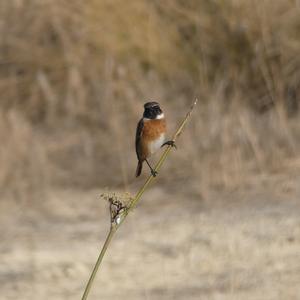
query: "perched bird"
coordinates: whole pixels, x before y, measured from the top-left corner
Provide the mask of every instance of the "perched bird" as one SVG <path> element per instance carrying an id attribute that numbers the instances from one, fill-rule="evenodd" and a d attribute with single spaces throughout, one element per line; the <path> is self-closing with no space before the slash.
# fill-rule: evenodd
<path id="1" fill-rule="evenodd" d="M 135 144 L 137 157 L 138 159 L 138 163 L 136 171 L 136 177 L 140 176 L 142 169 L 143 163 L 145 160 L 151 170 L 151 174 L 155 177 L 158 173 L 152 168 L 147 159 L 148 158 L 161 147 L 165 145 L 170 145 L 176 147 L 174 141 L 169 141 L 165 142 L 166 126 L 166 121 L 162 110 L 157 102 L 148 102 L 144 104 L 144 111 L 142 119 L 139 121 L 137 126 Z"/>

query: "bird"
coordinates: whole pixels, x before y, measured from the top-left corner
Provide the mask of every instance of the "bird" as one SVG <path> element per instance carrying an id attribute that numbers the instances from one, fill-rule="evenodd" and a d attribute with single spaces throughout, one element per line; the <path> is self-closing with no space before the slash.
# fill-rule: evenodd
<path id="1" fill-rule="evenodd" d="M 165 142 L 165 140 L 167 125 L 165 117 L 163 112 L 158 102 L 152 101 L 144 104 L 144 111 L 143 116 L 140 120 L 137 125 L 135 142 L 135 146 L 138 162 L 136 170 L 136 177 L 139 177 L 141 173 L 144 160 L 150 168 L 153 177 L 157 176 L 157 172 L 153 169 L 147 159 L 160 148 L 166 145 L 171 145 L 172 147 L 176 147 L 174 141 L 169 141 Z"/>

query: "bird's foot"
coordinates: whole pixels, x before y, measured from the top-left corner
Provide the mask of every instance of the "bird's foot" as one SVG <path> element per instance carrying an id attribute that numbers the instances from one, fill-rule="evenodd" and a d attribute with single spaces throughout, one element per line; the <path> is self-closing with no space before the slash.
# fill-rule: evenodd
<path id="1" fill-rule="evenodd" d="M 175 143 L 175 141 L 171 140 L 169 141 L 168 141 L 164 143 L 163 143 L 161 147 L 165 146 L 166 145 L 173 147 L 176 149 L 177 149 L 177 147 Z"/>
<path id="2" fill-rule="evenodd" d="M 151 173 L 153 177 L 156 177 L 158 173 L 158 172 L 152 169 L 151 168 Z"/>

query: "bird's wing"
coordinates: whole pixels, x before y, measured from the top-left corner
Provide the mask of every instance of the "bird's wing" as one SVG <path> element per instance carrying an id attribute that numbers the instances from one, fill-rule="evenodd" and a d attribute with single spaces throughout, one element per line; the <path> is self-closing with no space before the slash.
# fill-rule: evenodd
<path id="1" fill-rule="evenodd" d="M 136 151 L 136 153 L 139 160 L 140 158 L 141 145 L 140 141 L 142 133 L 143 127 L 143 119 L 141 119 L 138 123 L 136 131 L 135 145 Z"/>

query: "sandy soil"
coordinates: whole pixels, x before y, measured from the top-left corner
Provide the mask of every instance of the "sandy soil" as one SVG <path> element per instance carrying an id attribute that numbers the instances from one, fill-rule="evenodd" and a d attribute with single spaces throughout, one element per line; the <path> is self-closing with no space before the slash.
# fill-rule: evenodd
<path id="1" fill-rule="evenodd" d="M 183 192 L 166 190 L 161 187 L 153 187 L 145 196 L 139 206 L 123 225 L 115 237 L 98 274 L 89 299 L 231 299 L 300 299 L 300 177 L 279 178 L 262 185 L 252 184 L 247 190 L 215 193 L 201 199 L 197 194 L 188 196 Z M 0 232 L 1 236 L 0 253 L 0 273 L 1 299 L 80 299 L 86 283 L 95 262 L 109 226 L 107 204 L 99 198 L 100 191 L 77 192 L 69 191 L 51 191 L 48 200 L 40 200 L 39 210 L 36 202 L 32 203 L 0 202 Z"/>

